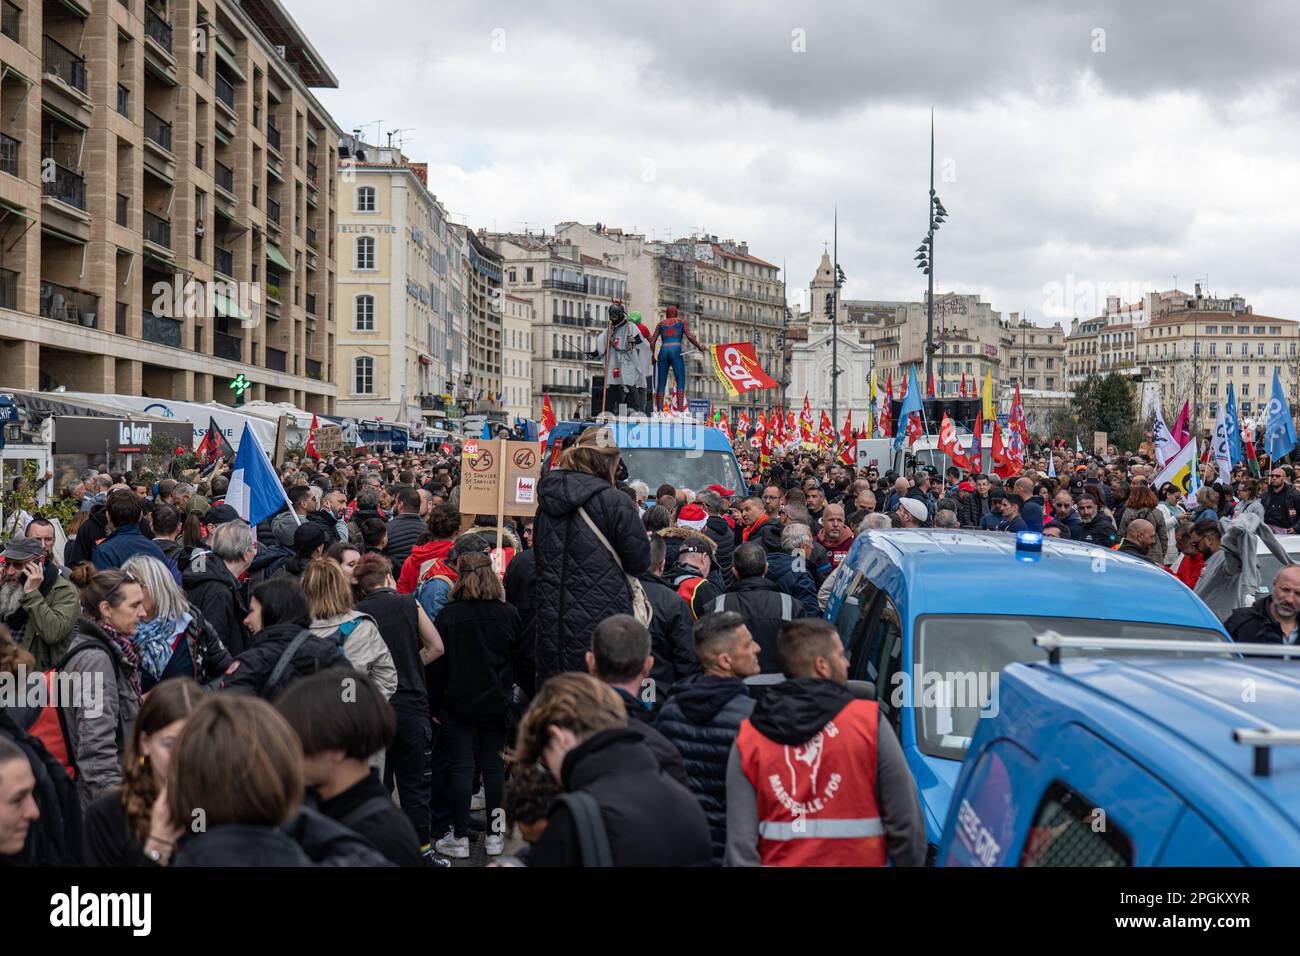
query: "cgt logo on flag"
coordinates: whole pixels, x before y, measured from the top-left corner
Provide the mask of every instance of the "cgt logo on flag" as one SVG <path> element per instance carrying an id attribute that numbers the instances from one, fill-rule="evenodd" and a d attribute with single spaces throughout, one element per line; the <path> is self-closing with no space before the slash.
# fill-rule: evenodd
<path id="1" fill-rule="evenodd" d="M 764 372 L 758 360 L 753 343 L 731 343 L 709 347 L 715 373 L 732 399 L 751 391 L 774 388 L 780 384 Z"/>

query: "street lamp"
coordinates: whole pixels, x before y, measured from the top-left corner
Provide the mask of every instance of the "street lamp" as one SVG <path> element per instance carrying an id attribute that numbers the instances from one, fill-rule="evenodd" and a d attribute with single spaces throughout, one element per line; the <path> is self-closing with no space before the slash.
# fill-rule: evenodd
<path id="1" fill-rule="evenodd" d="M 926 370 L 927 382 L 933 378 L 933 358 L 936 348 L 934 341 L 933 308 L 934 287 L 933 264 L 934 235 L 947 218 L 948 214 L 934 188 L 934 133 L 932 112 L 931 121 L 930 179 L 928 211 L 928 230 L 916 251 L 915 259 L 917 266 L 928 279 L 927 307 Z"/>

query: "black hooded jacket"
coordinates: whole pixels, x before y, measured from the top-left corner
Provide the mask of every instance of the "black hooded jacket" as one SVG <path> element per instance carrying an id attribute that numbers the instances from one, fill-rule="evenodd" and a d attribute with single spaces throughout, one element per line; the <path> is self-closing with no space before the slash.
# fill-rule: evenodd
<path id="1" fill-rule="evenodd" d="M 714 566 L 718 568 L 724 578 L 729 578 L 732 570 L 735 544 L 735 532 L 723 517 L 716 515 L 710 515 L 707 519 L 704 532 L 716 545 L 713 560 Z"/>
<path id="2" fill-rule="evenodd" d="M 657 725 L 660 732 L 681 754 L 685 764 L 688 785 L 705 812 L 711 832 L 714 865 L 722 865 L 726 839 L 726 772 L 729 755 L 743 720 L 751 714 L 754 704 L 743 681 L 735 677 L 700 675 L 681 682 L 662 708 Z"/>
<path id="3" fill-rule="evenodd" d="M 81 563 L 91 561 L 95 546 L 110 533 L 107 528 L 106 505 L 96 504 L 91 509 L 86 520 L 78 531 L 74 539 L 67 542 L 64 551 L 64 567 L 74 568 Z"/>
<path id="4" fill-rule="evenodd" d="M 542 477 L 538 487 L 539 506 L 534 528 L 534 547 L 536 551 L 536 665 L 538 682 L 561 671 L 585 671 L 585 654 L 596 624 L 609 615 L 632 612 L 631 592 L 625 575 L 637 575 L 649 567 L 649 544 L 634 502 L 608 482 L 583 472 L 555 468 Z M 619 556 L 618 562 L 578 513 L 581 506 Z"/>
<path id="5" fill-rule="evenodd" d="M 693 629 L 694 622 L 690 608 L 671 585 L 659 576 L 647 571 L 636 576 L 641 583 L 653 610 L 653 617 L 649 628 L 651 636 L 651 655 L 655 658 L 649 677 L 654 681 L 656 706 L 672 693 L 677 681 L 700 672 L 700 665 L 694 650 Z"/>
<path id="6" fill-rule="evenodd" d="M 778 673 L 781 669 L 777 653 L 777 638 L 786 621 L 805 617 L 805 609 L 798 599 L 784 592 L 770 579 L 764 576 L 734 580 L 722 600 L 722 607 L 718 608 L 716 600 L 708 611 L 723 610 L 741 614 L 751 635 L 760 647 L 759 662 L 762 673 Z"/>
<path id="7" fill-rule="evenodd" d="M 393 865 L 382 853 L 363 837 L 315 810 L 303 806 L 295 818 L 281 828 L 240 824 L 221 825 L 201 833 L 188 835 L 178 843 L 170 865 L 174 867 L 300 867 L 323 866 L 354 867 L 381 867 Z"/>
<path id="8" fill-rule="evenodd" d="M 190 569 L 183 574 L 182 582 L 189 602 L 198 609 L 232 656 L 237 657 L 252 644 L 244 619 L 249 610 L 244 598 L 243 589 L 220 558 L 209 551 L 192 557 Z"/>
<path id="9" fill-rule="evenodd" d="M 293 680 L 335 667 L 351 667 L 336 643 L 313 635 L 307 638 L 296 650 L 289 665 L 274 685 L 268 683 L 273 671 L 294 638 L 305 627 L 294 622 L 269 626 L 258 632 L 251 647 L 239 655 L 229 667 L 219 683 L 219 689 L 256 694 L 266 700 L 274 700 Z"/>
<path id="10" fill-rule="evenodd" d="M 708 866 L 712 858 L 708 822 L 697 800 L 686 787 L 660 771 L 654 755 L 636 732 L 626 728 L 613 728 L 594 735 L 566 754 L 561 769 L 561 783 L 566 791 L 584 791 L 597 801 L 601 813 L 615 866 L 629 867 Z M 573 818 L 566 807 L 558 804 L 551 812 L 548 825 L 529 856 L 529 867 L 581 866 L 581 855 Z"/>

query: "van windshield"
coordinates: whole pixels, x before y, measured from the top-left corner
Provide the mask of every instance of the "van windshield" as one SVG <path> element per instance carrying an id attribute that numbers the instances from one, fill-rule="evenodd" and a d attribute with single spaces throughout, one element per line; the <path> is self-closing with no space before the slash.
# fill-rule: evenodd
<path id="1" fill-rule="evenodd" d="M 698 491 L 716 483 L 742 494 L 746 493 L 740 483 L 742 478 L 732 457 L 721 451 L 694 452 L 681 449 L 654 448 L 622 449 L 621 456 L 627 468 L 629 481 L 639 479 L 646 482 L 652 491 L 660 484 L 667 483 L 679 488 L 687 488 Z"/>
<path id="2" fill-rule="evenodd" d="M 1034 644 L 1034 638 L 1050 629 L 1066 637 L 1226 642 L 1224 634 L 1207 629 L 1137 622 L 1122 622 L 1048 617 L 943 615 L 924 618 L 919 622 L 914 650 L 914 666 L 909 687 L 915 707 L 918 741 L 923 754 L 957 760 L 962 759 L 982 713 L 996 717 L 998 705 L 996 689 L 1000 671 L 1009 663 L 1047 660 L 1047 652 Z M 1062 650 L 1062 656 L 1151 656 L 1151 651 L 1128 651 L 1100 649 Z M 1169 657 L 1190 656 L 1183 651 Z"/>

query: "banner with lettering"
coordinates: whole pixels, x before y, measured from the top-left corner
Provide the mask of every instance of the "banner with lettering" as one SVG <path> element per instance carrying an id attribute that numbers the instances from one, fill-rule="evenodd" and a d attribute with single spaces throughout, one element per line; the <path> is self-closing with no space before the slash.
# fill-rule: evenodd
<path id="1" fill-rule="evenodd" d="M 752 343 L 734 343 L 710 346 L 714 372 L 732 399 L 751 391 L 778 387 L 779 383 L 767 375 L 761 368 Z"/>

